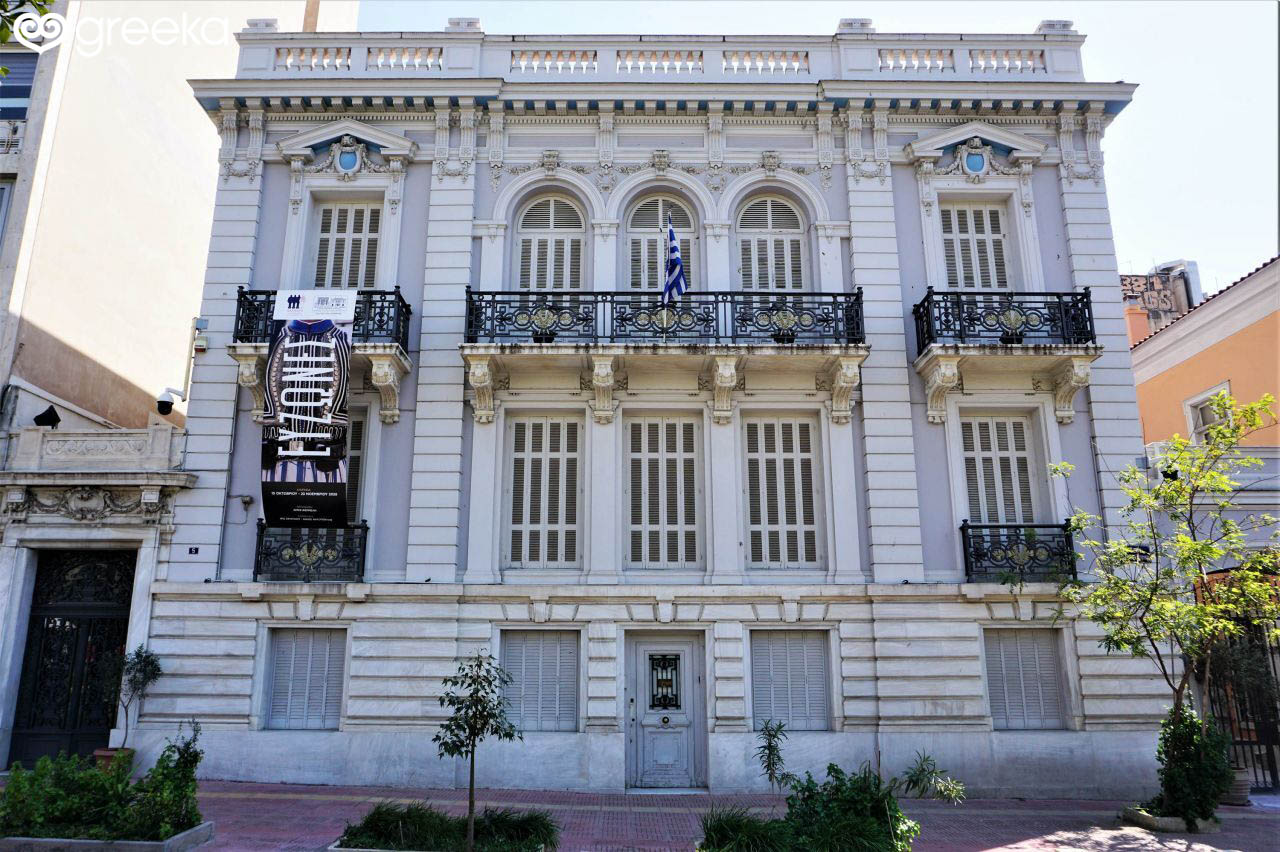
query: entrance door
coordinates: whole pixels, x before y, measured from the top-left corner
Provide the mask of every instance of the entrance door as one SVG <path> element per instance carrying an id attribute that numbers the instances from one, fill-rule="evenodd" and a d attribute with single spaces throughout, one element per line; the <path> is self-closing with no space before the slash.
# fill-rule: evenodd
<path id="1" fill-rule="evenodd" d="M 703 786 L 703 775 L 705 734 L 702 692 L 703 688 L 701 642 L 697 636 L 667 637 L 636 637 L 630 656 L 628 678 L 628 776 L 630 787 L 675 788 Z"/>
<path id="2" fill-rule="evenodd" d="M 106 747 L 116 716 L 136 558 L 136 551 L 43 550 L 39 553 L 10 753 L 10 762 L 22 761 L 29 769 L 40 756 L 66 752 L 89 756 L 95 748 Z"/>

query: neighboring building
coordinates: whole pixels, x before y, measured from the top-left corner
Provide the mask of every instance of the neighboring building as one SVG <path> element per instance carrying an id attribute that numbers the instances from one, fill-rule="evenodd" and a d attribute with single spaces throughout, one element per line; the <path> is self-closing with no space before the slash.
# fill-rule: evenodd
<path id="1" fill-rule="evenodd" d="M 1143 661 L 1106 656 L 1091 625 L 1058 617 L 1055 577 L 1074 569 L 1063 521 L 1075 504 L 1117 523 L 1123 495 L 1111 474 L 1142 454 L 1106 197 L 1101 137 L 1136 87 L 1085 81 L 1078 36 L 1067 22 L 1044 22 L 1033 35 L 894 35 L 849 19 L 834 36 L 492 36 L 467 18 L 438 33 L 287 33 L 260 19 L 243 32 L 237 77 L 192 82 L 220 135 L 218 190 L 202 307 L 210 345 L 196 357 L 185 470 L 196 482 L 175 498 L 173 541 L 159 543 L 134 581 L 128 641 L 157 650 L 167 673 L 141 708 L 134 741 L 150 757 L 183 718 L 203 721 L 206 776 L 277 781 L 453 786 L 462 766 L 430 758 L 442 681 L 465 655 L 488 649 L 516 676 L 509 693 L 525 742 L 484 747 L 481 785 L 617 790 L 635 787 L 764 788 L 752 753 L 764 719 L 785 720 L 792 771 L 874 760 L 895 771 L 924 749 L 982 793 L 1131 796 L 1154 786 L 1154 733 L 1165 703 L 1164 687 Z M 263 420 L 280 373 L 266 364 L 278 290 L 356 289 L 349 390 L 347 524 L 317 529 L 262 524 Z M 673 306 L 661 306 L 668 221 L 678 240 L 692 289 Z M 1070 492 L 1046 473 L 1056 459 L 1076 465 Z"/>
<path id="2" fill-rule="evenodd" d="M 1124 300 L 1126 321 L 1131 345 L 1153 334 L 1198 304 L 1202 298 L 1197 264 L 1192 261 L 1179 260 L 1158 265 L 1145 275 L 1120 275 L 1120 281 Z"/>
<path id="3" fill-rule="evenodd" d="M 1145 442 L 1164 442 L 1175 434 L 1196 439 L 1215 419 L 1208 402 L 1218 391 L 1227 391 L 1240 402 L 1254 402 L 1267 392 L 1280 398 L 1280 258 L 1273 259 L 1184 312 L 1154 332 L 1135 342 L 1131 352 Z M 1247 437 L 1243 443 L 1251 447 L 1280 447 L 1280 427 L 1273 423 Z"/>

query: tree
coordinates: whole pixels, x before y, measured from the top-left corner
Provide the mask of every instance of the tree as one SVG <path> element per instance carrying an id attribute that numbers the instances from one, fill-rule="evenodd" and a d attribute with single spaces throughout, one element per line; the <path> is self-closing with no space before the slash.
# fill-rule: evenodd
<path id="1" fill-rule="evenodd" d="M 37 16 L 47 14 L 53 0 L 0 0 L 0 44 L 8 43 L 12 38 L 14 25 L 19 17 L 28 12 L 33 13 Z M 7 75 L 8 71 L 7 67 L 0 66 L 0 77 Z"/>
<path id="2" fill-rule="evenodd" d="M 124 737 L 122 747 L 126 747 L 129 731 L 129 709 L 133 701 L 142 701 L 151 687 L 163 673 L 158 655 L 140 644 L 134 651 L 126 655 L 123 664 L 123 682 L 119 700 L 124 712 Z"/>
<path id="3" fill-rule="evenodd" d="M 1176 435 L 1160 449 L 1151 472 L 1130 466 L 1117 475 L 1127 502 L 1120 512 L 1122 521 L 1106 538 L 1085 538 L 1082 545 L 1093 555 L 1096 578 L 1091 582 L 1074 581 L 1063 586 L 1063 596 L 1100 629 L 1105 650 L 1151 660 L 1170 690 L 1172 703 L 1162 743 L 1176 730 L 1184 742 L 1187 720 L 1195 715 L 1192 679 L 1198 675 L 1206 695 L 1214 673 L 1215 650 L 1251 631 L 1274 635 L 1280 612 L 1276 517 L 1248 512 L 1240 505 L 1239 473 L 1263 463 L 1239 450 L 1243 438 L 1276 421 L 1271 394 L 1244 406 L 1223 392 L 1210 401 L 1217 419 L 1197 443 Z M 1195 748 L 1162 748 L 1161 802 L 1182 799 L 1169 787 L 1174 777 L 1189 775 L 1179 760 L 1217 761 L 1204 751 L 1219 748 L 1222 739 L 1211 735 L 1209 714 L 1200 706 Z M 1069 524 L 1077 534 L 1102 527 L 1099 517 L 1077 510 Z M 1070 465 L 1053 465 L 1055 475 L 1069 476 Z M 1193 820 L 1194 815 L 1165 813 Z"/>
<path id="4" fill-rule="evenodd" d="M 513 679 L 492 656 L 480 652 L 460 663 L 457 673 L 444 679 L 445 692 L 439 699 L 441 706 L 450 708 L 452 713 L 432 739 L 438 746 L 439 757 L 466 757 L 469 762 L 469 790 L 467 824 L 467 847 L 470 852 L 474 851 L 475 811 L 475 756 L 478 745 L 491 736 L 501 741 L 522 740 L 522 735 L 506 716 L 509 704 L 502 691 Z"/>

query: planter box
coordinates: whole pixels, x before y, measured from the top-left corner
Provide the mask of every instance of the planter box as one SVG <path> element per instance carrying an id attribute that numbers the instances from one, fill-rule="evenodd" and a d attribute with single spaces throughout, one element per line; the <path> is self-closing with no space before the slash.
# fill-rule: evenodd
<path id="1" fill-rule="evenodd" d="M 1188 833 L 1186 821 L 1180 817 L 1161 817 L 1155 816 L 1135 807 L 1126 807 L 1121 814 L 1121 818 L 1125 821 L 1156 832 L 1165 832 Z M 1197 829 L 1195 833 L 1201 834 L 1216 833 L 1220 830 L 1220 822 L 1211 821 L 1196 821 Z"/>
<path id="2" fill-rule="evenodd" d="M 78 850 L 108 850 L 112 852 L 182 852 L 202 846 L 212 841 L 214 834 L 214 822 L 208 821 L 163 841 L 104 841 L 76 839 L 10 837 L 0 838 L 0 850 L 12 850 L 16 852 L 74 852 Z"/>

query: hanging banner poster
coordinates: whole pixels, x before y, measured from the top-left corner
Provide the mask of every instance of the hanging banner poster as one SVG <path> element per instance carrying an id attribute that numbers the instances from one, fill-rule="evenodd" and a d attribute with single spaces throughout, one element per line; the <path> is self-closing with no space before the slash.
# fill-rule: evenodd
<path id="1" fill-rule="evenodd" d="M 348 420 L 347 401 L 352 326 L 355 309 L 356 292 L 313 290 L 279 291 L 276 296 L 271 340 L 267 357 L 262 445 L 262 489 L 264 517 L 269 527 L 346 527 L 347 439 Z"/>

